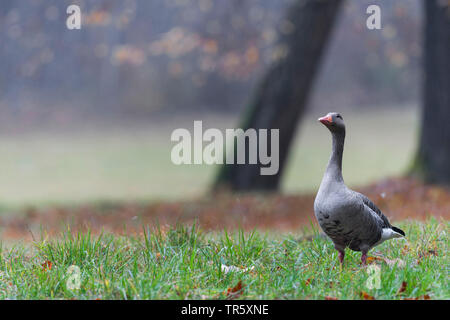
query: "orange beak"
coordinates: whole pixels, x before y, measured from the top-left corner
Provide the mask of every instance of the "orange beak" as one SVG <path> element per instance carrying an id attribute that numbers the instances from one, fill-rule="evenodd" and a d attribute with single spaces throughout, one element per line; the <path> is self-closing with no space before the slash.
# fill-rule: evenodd
<path id="1" fill-rule="evenodd" d="M 322 124 L 327 125 L 333 123 L 332 118 L 331 116 L 325 116 L 318 119 L 318 122 L 319 120 Z"/>

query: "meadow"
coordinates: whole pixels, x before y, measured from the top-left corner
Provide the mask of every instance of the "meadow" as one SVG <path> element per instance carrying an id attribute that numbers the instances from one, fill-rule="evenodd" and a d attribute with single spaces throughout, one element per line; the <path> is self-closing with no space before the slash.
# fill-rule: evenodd
<path id="1" fill-rule="evenodd" d="M 359 253 L 347 251 L 344 266 L 339 265 L 337 254 L 329 240 L 318 233 L 314 226 L 288 234 L 234 231 L 204 232 L 193 225 L 189 227 L 180 225 L 164 230 L 160 228 L 145 228 L 140 235 L 119 236 L 110 234 L 92 236 L 89 232 L 75 234 L 68 231 L 57 239 L 50 240 L 44 238 L 27 245 L 17 244 L 9 248 L 3 247 L 0 252 L 0 299 L 347 299 L 450 299 L 447 249 L 449 223 L 432 218 L 425 222 L 404 221 L 399 225 L 407 234 L 407 239 L 386 242 L 372 251 L 369 266 L 361 266 Z M 378 267 L 379 277 L 373 274 Z"/>
<path id="2" fill-rule="evenodd" d="M 307 228 L 304 223 L 313 217 L 311 201 L 329 157 L 331 141 L 328 133 L 316 120 L 319 115 L 311 114 L 305 118 L 294 142 L 293 152 L 287 167 L 280 195 L 221 195 L 217 198 L 205 196 L 219 168 L 205 165 L 177 166 L 170 161 L 170 133 L 177 128 L 192 128 L 195 117 L 126 125 L 109 125 L 51 129 L 0 135 L 1 158 L 0 201 L 0 299 L 331 299 L 449 299 L 448 217 L 448 190 L 395 179 L 367 188 L 368 193 L 397 218 L 405 219 L 395 223 L 407 233 L 406 239 L 386 242 L 371 252 L 368 266 L 360 265 L 360 253 L 347 251 L 345 263 L 341 266 L 330 240 L 323 236 L 312 222 Z M 349 186 L 363 186 L 388 176 L 399 176 L 406 172 L 414 154 L 417 125 L 416 111 L 408 110 L 344 113 L 348 129 L 344 158 L 344 178 Z M 235 118 L 202 117 L 205 127 L 233 128 L 237 122 Z M 158 225 L 158 219 L 165 221 L 164 225 Z M 432 218 L 434 213 L 442 218 Z M 62 229 L 67 231 L 55 236 Z M 387 198 L 379 196 L 387 192 Z"/>
<path id="3" fill-rule="evenodd" d="M 202 115 L 171 119 L 157 120 L 140 123 L 105 125 L 92 124 L 54 129 L 40 129 L 15 133 L 0 133 L 0 165 L 2 169 L 0 183 L 0 210 L 5 211 L 29 206 L 38 207 L 56 205 L 73 205 L 106 201 L 146 201 L 184 199 L 202 196 L 207 192 L 217 173 L 218 167 L 205 165 L 174 165 L 169 158 L 173 144 L 170 140 L 170 133 L 177 128 L 193 129 L 193 120 L 201 118 L 205 127 L 234 128 L 238 122 L 236 118 Z M 379 111 L 343 113 L 348 128 L 344 158 L 344 178 L 349 186 L 364 185 L 382 177 L 400 175 L 407 170 L 415 150 L 415 140 L 417 133 L 417 117 L 415 109 L 390 110 L 380 109 Z M 282 193 L 295 194 L 301 192 L 315 192 L 320 182 L 330 153 L 331 143 L 329 133 L 316 120 L 321 114 L 312 113 L 305 117 L 295 140 L 282 185 Z"/>

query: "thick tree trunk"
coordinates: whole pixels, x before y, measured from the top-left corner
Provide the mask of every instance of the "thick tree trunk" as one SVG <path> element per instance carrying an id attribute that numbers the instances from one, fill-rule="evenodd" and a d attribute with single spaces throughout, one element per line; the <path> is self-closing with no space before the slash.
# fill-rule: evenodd
<path id="1" fill-rule="evenodd" d="M 325 0 L 297 0 L 288 10 L 286 20 L 283 24 L 284 34 L 281 35 L 279 49 L 280 59 L 275 62 L 261 82 L 255 93 L 240 127 L 245 130 L 249 128 L 260 129 L 279 129 L 279 172 L 274 175 L 260 175 L 261 164 L 232 164 L 222 165 L 215 187 L 225 187 L 235 191 L 274 190 L 278 188 L 292 141 L 298 124 L 303 114 L 315 75 L 319 67 L 321 56 L 328 40 L 342 0 L 331 1 Z M 246 155 L 248 155 L 248 146 L 246 146 Z"/>
<path id="2" fill-rule="evenodd" d="M 420 174 L 427 182 L 440 183 L 450 185 L 450 6 L 448 1 L 432 0 L 424 0 L 425 12 L 424 74 L 424 80 L 422 124 L 419 149 L 414 166 L 414 172 Z"/>

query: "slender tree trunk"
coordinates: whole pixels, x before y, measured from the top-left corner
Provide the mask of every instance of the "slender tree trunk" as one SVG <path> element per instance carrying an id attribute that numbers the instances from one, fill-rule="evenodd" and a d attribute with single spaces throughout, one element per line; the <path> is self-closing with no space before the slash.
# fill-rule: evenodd
<path id="1" fill-rule="evenodd" d="M 421 135 L 419 149 L 413 170 L 428 182 L 439 183 L 450 185 L 450 5 L 448 1 L 432 0 L 424 0 L 425 9 L 424 42 L 424 84 Z"/>
<path id="2" fill-rule="evenodd" d="M 260 175 L 261 164 L 246 164 L 222 165 L 214 187 L 226 187 L 236 191 L 273 190 L 278 188 L 292 141 L 298 124 L 303 114 L 315 75 L 319 67 L 320 59 L 330 35 L 340 7 L 341 0 L 332 1 L 324 0 L 298 0 L 289 8 L 282 28 L 284 32 L 280 37 L 278 49 L 279 58 L 268 71 L 256 90 L 244 117 L 240 127 L 245 130 L 249 128 L 260 129 L 279 129 L 279 172 L 274 175 Z M 248 146 L 246 146 L 246 155 L 248 155 Z"/>

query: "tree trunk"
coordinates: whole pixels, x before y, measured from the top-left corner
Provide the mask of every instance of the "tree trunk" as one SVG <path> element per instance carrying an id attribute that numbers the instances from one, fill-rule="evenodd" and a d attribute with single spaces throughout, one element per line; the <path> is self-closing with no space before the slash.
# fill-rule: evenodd
<path id="1" fill-rule="evenodd" d="M 424 0 L 425 12 L 424 75 L 422 122 L 419 150 L 415 160 L 413 171 L 421 176 L 425 181 L 450 185 L 450 6 L 448 2 L 437 0 Z"/>
<path id="2" fill-rule="evenodd" d="M 328 40 L 342 0 L 331 1 L 325 0 L 298 0 L 289 8 L 282 28 L 284 32 L 280 37 L 280 42 L 278 48 L 279 59 L 274 63 L 257 88 L 244 117 L 240 127 L 245 130 L 250 128 L 259 129 L 279 129 L 279 172 L 274 175 L 260 175 L 261 164 L 224 164 L 221 168 L 215 184 L 216 189 L 222 187 L 237 191 L 274 190 L 278 188 L 292 141 L 298 124 L 303 114 L 315 75 L 319 67 L 320 59 Z M 248 144 L 245 148 L 248 157 Z M 271 150 L 269 142 L 268 150 Z"/>

